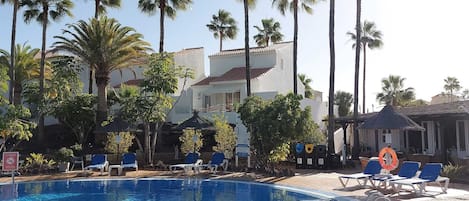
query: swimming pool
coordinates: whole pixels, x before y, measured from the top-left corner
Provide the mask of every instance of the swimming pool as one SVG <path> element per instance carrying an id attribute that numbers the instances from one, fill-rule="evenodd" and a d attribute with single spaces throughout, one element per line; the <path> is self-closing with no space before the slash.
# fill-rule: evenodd
<path id="1" fill-rule="evenodd" d="M 237 201 L 296 201 L 319 200 L 336 200 L 336 196 L 315 191 L 294 188 L 286 186 L 264 184 L 260 183 L 235 181 L 187 178 L 185 179 L 115 179 L 97 180 L 93 179 L 81 180 L 44 181 L 40 182 L 24 182 L 13 185 L 9 184 L 0 185 L 0 200 L 13 201 L 37 201 L 41 200 L 64 201 L 148 201 Z"/>

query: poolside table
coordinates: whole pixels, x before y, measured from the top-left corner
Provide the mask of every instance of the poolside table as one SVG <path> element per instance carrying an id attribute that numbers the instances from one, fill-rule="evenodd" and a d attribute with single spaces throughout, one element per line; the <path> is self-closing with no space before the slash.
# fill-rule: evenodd
<path id="1" fill-rule="evenodd" d="M 111 173 L 113 169 L 117 169 L 117 176 L 121 176 L 122 175 L 123 167 L 120 165 L 111 165 L 108 167 L 109 171 L 108 169 L 109 173 L 109 176 L 111 176 Z"/>

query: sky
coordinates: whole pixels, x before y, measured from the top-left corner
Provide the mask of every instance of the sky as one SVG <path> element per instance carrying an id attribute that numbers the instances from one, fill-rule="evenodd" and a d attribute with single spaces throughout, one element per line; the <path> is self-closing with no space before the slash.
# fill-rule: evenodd
<path id="1" fill-rule="evenodd" d="M 404 86 L 415 88 L 416 98 L 430 101 L 431 97 L 444 91 L 444 79 L 449 76 L 458 78 L 463 88 L 469 88 L 469 49 L 469 26 L 467 22 L 469 18 L 469 0 L 448 0 L 444 1 L 430 0 L 362 0 L 362 20 L 374 21 L 382 33 L 384 45 L 381 49 L 367 51 L 366 94 L 366 107 L 368 111 L 378 111 L 382 106 L 376 100 L 376 94 L 381 92 L 381 80 L 390 75 L 398 75 L 405 78 Z M 205 25 L 209 23 L 212 15 L 220 9 L 226 9 L 238 23 L 239 31 L 236 39 L 223 41 L 223 49 L 244 48 L 244 15 L 242 3 L 236 0 L 195 0 L 188 11 L 179 11 L 175 20 L 166 19 L 165 30 L 165 51 L 178 51 L 185 48 L 204 47 L 205 53 L 205 68 L 208 76 L 208 56 L 217 53 L 219 43 Z M 329 1 L 319 1 L 313 8 L 313 14 L 299 13 L 298 71 L 305 74 L 312 79 L 312 88 L 324 92 L 323 99 L 327 100 L 329 85 L 329 70 L 330 66 L 328 33 Z M 354 86 L 355 52 L 352 48 L 353 43 L 345 33 L 354 29 L 356 18 L 356 2 L 352 0 L 336 0 L 335 35 L 336 60 L 335 91 L 341 90 L 353 93 Z M 139 11 L 137 7 L 137 0 L 122 0 L 122 7 L 118 9 L 108 9 L 108 16 L 115 18 L 123 25 L 133 27 L 138 32 L 144 35 L 144 39 L 152 44 L 152 48 L 157 52 L 159 37 L 159 14 L 150 16 Z M 252 36 L 258 32 L 251 26 L 260 25 L 261 19 L 272 18 L 280 22 L 285 41 L 293 41 L 293 15 L 288 11 L 284 17 L 277 9 L 272 7 L 271 0 L 258 0 L 255 9 L 250 11 L 250 46 L 256 46 Z M 55 41 L 53 36 L 61 35 L 67 24 L 74 23 L 80 20 L 87 20 L 94 15 L 94 0 L 73 0 L 75 6 L 73 10 L 74 18 L 66 17 L 57 22 L 52 22 L 48 27 L 47 48 Z M 26 43 L 37 48 L 41 48 L 41 26 L 33 20 L 30 24 L 23 23 L 22 14 L 24 10 L 19 10 L 17 31 L 17 43 Z M 10 50 L 12 6 L 8 5 L 0 5 L 0 49 Z M 362 96 L 361 85 L 362 67 L 360 67 L 360 83 L 359 100 L 361 109 Z"/>

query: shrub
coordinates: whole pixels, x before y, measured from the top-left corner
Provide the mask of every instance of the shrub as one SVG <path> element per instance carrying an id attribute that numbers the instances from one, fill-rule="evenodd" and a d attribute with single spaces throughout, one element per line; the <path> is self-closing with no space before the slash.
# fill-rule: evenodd
<path id="1" fill-rule="evenodd" d="M 133 143 L 134 135 L 133 135 L 129 132 L 124 132 L 116 133 L 118 132 L 114 132 L 107 135 L 107 140 L 105 146 L 105 151 L 109 152 L 110 153 L 124 153 L 128 152 L 129 147 L 131 147 Z M 120 134 L 121 139 L 119 144 L 116 143 L 116 137 L 119 136 Z"/>
<path id="2" fill-rule="evenodd" d="M 45 158 L 43 154 L 37 153 L 31 153 L 29 157 L 26 158 L 26 162 L 25 167 L 24 167 L 27 172 L 37 173 L 41 173 L 49 170 L 54 168 L 54 166 L 56 163 L 55 161 L 51 159 L 49 160 Z"/>
<path id="3" fill-rule="evenodd" d="M 457 178 L 465 174 L 464 171 L 465 171 L 465 167 L 457 164 L 455 165 L 454 165 L 450 163 L 450 164 L 444 166 L 441 175 L 442 173 L 442 176 L 448 177 L 451 179 Z"/>
<path id="4" fill-rule="evenodd" d="M 216 130 L 215 141 L 217 142 L 217 146 L 213 146 L 213 150 L 217 152 L 222 152 L 225 154 L 225 158 L 232 158 L 233 154 L 233 151 L 236 145 L 237 140 L 237 136 L 233 129 L 227 122 L 224 118 L 223 116 L 215 116 L 214 119 L 214 126 Z"/>
<path id="5" fill-rule="evenodd" d="M 190 128 L 183 130 L 183 133 L 179 138 L 182 144 L 181 145 L 181 152 L 185 154 L 195 151 L 195 152 L 199 152 L 199 151 L 203 145 L 202 136 L 202 135 L 201 131 L 196 129 Z M 197 141 L 195 143 L 194 140 L 194 135 L 198 136 L 197 137 Z"/>
<path id="6" fill-rule="evenodd" d="M 72 149 L 64 147 L 62 147 L 56 152 L 54 157 L 56 161 L 61 162 L 69 162 L 72 157 L 74 156 L 73 151 Z"/>

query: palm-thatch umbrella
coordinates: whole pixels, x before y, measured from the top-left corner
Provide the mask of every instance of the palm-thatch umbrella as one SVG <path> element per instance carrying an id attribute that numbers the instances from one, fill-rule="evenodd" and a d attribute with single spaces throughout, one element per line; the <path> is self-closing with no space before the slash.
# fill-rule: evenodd
<path id="1" fill-rule="evenodd" d="M 405 115 L 397 112 L 394 109 L 391 105 L 386 105 L 379 113 L 364 121 L 364 123 L 357 128 L 362 129 L 390 129 L 411 130 L 418 130 L 423 131 L 425 129 Z"/>

